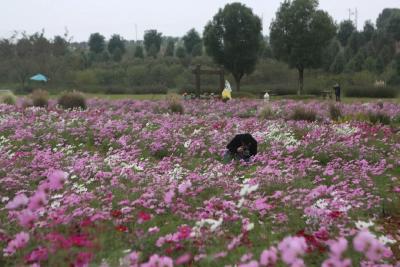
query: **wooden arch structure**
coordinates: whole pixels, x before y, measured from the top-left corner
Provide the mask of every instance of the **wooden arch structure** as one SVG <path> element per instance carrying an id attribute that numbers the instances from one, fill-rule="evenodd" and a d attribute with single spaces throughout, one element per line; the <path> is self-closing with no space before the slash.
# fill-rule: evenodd
<path id="1" fill-rule="evenodd" d="M 201 65 L 196 65 L 192 72 L 195 76 L 195 81 L 196 95 L 199 97 L 201 93 L 201 75 L 219 75 L 219 87 L 220 91 L 224 90 L 225 84 L 224 68 L 220 67 L 219 69 L 203 69 L 202 70 Z"/>

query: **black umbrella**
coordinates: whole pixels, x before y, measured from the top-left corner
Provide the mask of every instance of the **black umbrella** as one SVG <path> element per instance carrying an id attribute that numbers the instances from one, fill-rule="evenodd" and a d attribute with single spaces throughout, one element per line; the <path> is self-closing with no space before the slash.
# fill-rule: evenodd
<path id="1" fill-rule="evenodd" d="M 248 147 L 250 154 L 250 156 L 253 156 L 257 154 L 257 141 L 253 138 L 251 134 L 247 133 L 245 134 L 239 134 L 235 136 L 227 146 L 227 148 L 232 154 L 236 154 L 239 147 L 244 145 Z"/>

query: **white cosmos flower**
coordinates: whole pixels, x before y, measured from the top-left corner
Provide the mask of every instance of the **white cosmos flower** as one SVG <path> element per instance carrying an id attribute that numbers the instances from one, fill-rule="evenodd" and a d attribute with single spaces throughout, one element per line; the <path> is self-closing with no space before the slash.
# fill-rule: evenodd
<path id="1" fill-rule="evenodd" d="M 396 242 L 396 240 L 391 239 L 385 236 L 380 236 L 378 239 L 381 243 L 385 245 L 388 244 L 395 244 Z"/>
<path id="2" fill-rule="evenodd" d="M 361 230 L 363 229 L 367 229 L 372 226 L 374 225 L 374 224 L 371 220 L 367 222 L 361 221 L 357 221 L 355 224 L 357 228 Z"/>
<path id="3" fill-rule="evenodd" d="M 258 184 L 250 186 L 251 185 L 245 184 L 242 188 L 240 192 L 240 196 L 242 196 L 242 197 L 247 195 L 257 190 L 259 186 Z"/>

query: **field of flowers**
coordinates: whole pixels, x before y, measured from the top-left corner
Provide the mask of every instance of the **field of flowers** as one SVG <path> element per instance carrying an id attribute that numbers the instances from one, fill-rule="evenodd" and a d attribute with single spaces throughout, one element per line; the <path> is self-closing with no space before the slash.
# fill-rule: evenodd
<path id="1" fill-rule="evenodd" d="M 264 103 L 254 100 L 235 100 L 228 102 L 192 100 L 184 102 L 184 114 L 170 113 L 167 101 L 89 100 L 87 110 L 67 111 L 57 108 L 53 102 L 47 109 L 0 105 L 0 266 L 141 266 L 145 267 L 174 266 L 400 266 L 400 133 L 397 129 L 400 118 L 400 105 L 392 103 L 339 104 L 342 115 L 338 121 L 331 121 L 328 102 L 275 101 L 269 105 L 269 119 L 261 118 Z M 222 162 L 225 146 L 235 134 L 249 132 L 257 139 L 259 154 L 250 162 Z M 314 122 L 289 119 L 297 107 L 315 111 L 317 116 Z M 383 114 L 392 121 L 392 125 L 372 124 L 366 119 L 370 113 Z"/>

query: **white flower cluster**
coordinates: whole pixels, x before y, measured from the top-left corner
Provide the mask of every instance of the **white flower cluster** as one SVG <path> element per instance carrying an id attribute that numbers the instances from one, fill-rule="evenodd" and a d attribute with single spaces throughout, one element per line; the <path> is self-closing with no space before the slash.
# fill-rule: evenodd
<path id="1" fill-rule="evenodd" d="M 274 122 L 269 126 L 267 131 L 263 133 L 259 132 L 255 134 L 261 136 L 265 141 L 266 142 L 277 142 L 281 143 L 286 147 L 288 148 L 293 147 L 297 147 L 300 143 L 295 137 L 292 131 L 287 125 L 280 123 Z"/>
<path id="2" fill-rule="evenodd" d="M 170 180 L 179 180 L 183 178 L 183 176 L 184 172 L 182 167 L 178 164 L 175 164 L 175 165 L 174 169 L 169 172 L 168 175 L 170 176 Z"/>
<path id="3" fill-rule="evenodd" d="M 206 225 L 206 224 L 210 226 L 210 230 L 211 232 L 215 232 L 222 224 L 223 223 L 223 219 L 222 217 L 218 219 L 220 220 L 208 219 L 203 219 L 200 221 L 196 222 L 195 228 L 194 226 L 192 229 L 191 235 L 192 237 L 196 237 L 200 236 L 200 229 Z"/>
<path id="4" fill-rule="evenodd" d="M 374 226 L 376 224 L 372 221 L 370 220 L 367 222 L 363 221 L 359 221 L 355 222 L 356 227 L 360 230 L 368 230 L 369 228 Z M 379 236 L 378 240 L 383 244 L 385 245 L 390 244 L 395 244 L 397 241 L 387 237 L 388 236 L 381 235 L 383 236 Z M 375 234 L 374 234 L 370 232 L 372 235 L 376 237 Z"/>
<path id="5" fill-rule="evenodd" d="M 343 136 L 350 136 L 354 134 L 355 133 L 357 133 L 358 129 L 349 125 L 350 124 L 345 123 L 344 124 L 334 125 L 334 129 L 337 134 Z"/>
<path id="6" fill-rule="evenodd" d="M 89 190 L 82 184 L 74 183 L 72 186 L 72 188 L 75 192 L 79 194 L 82 193 L 86 192 Z"/>

